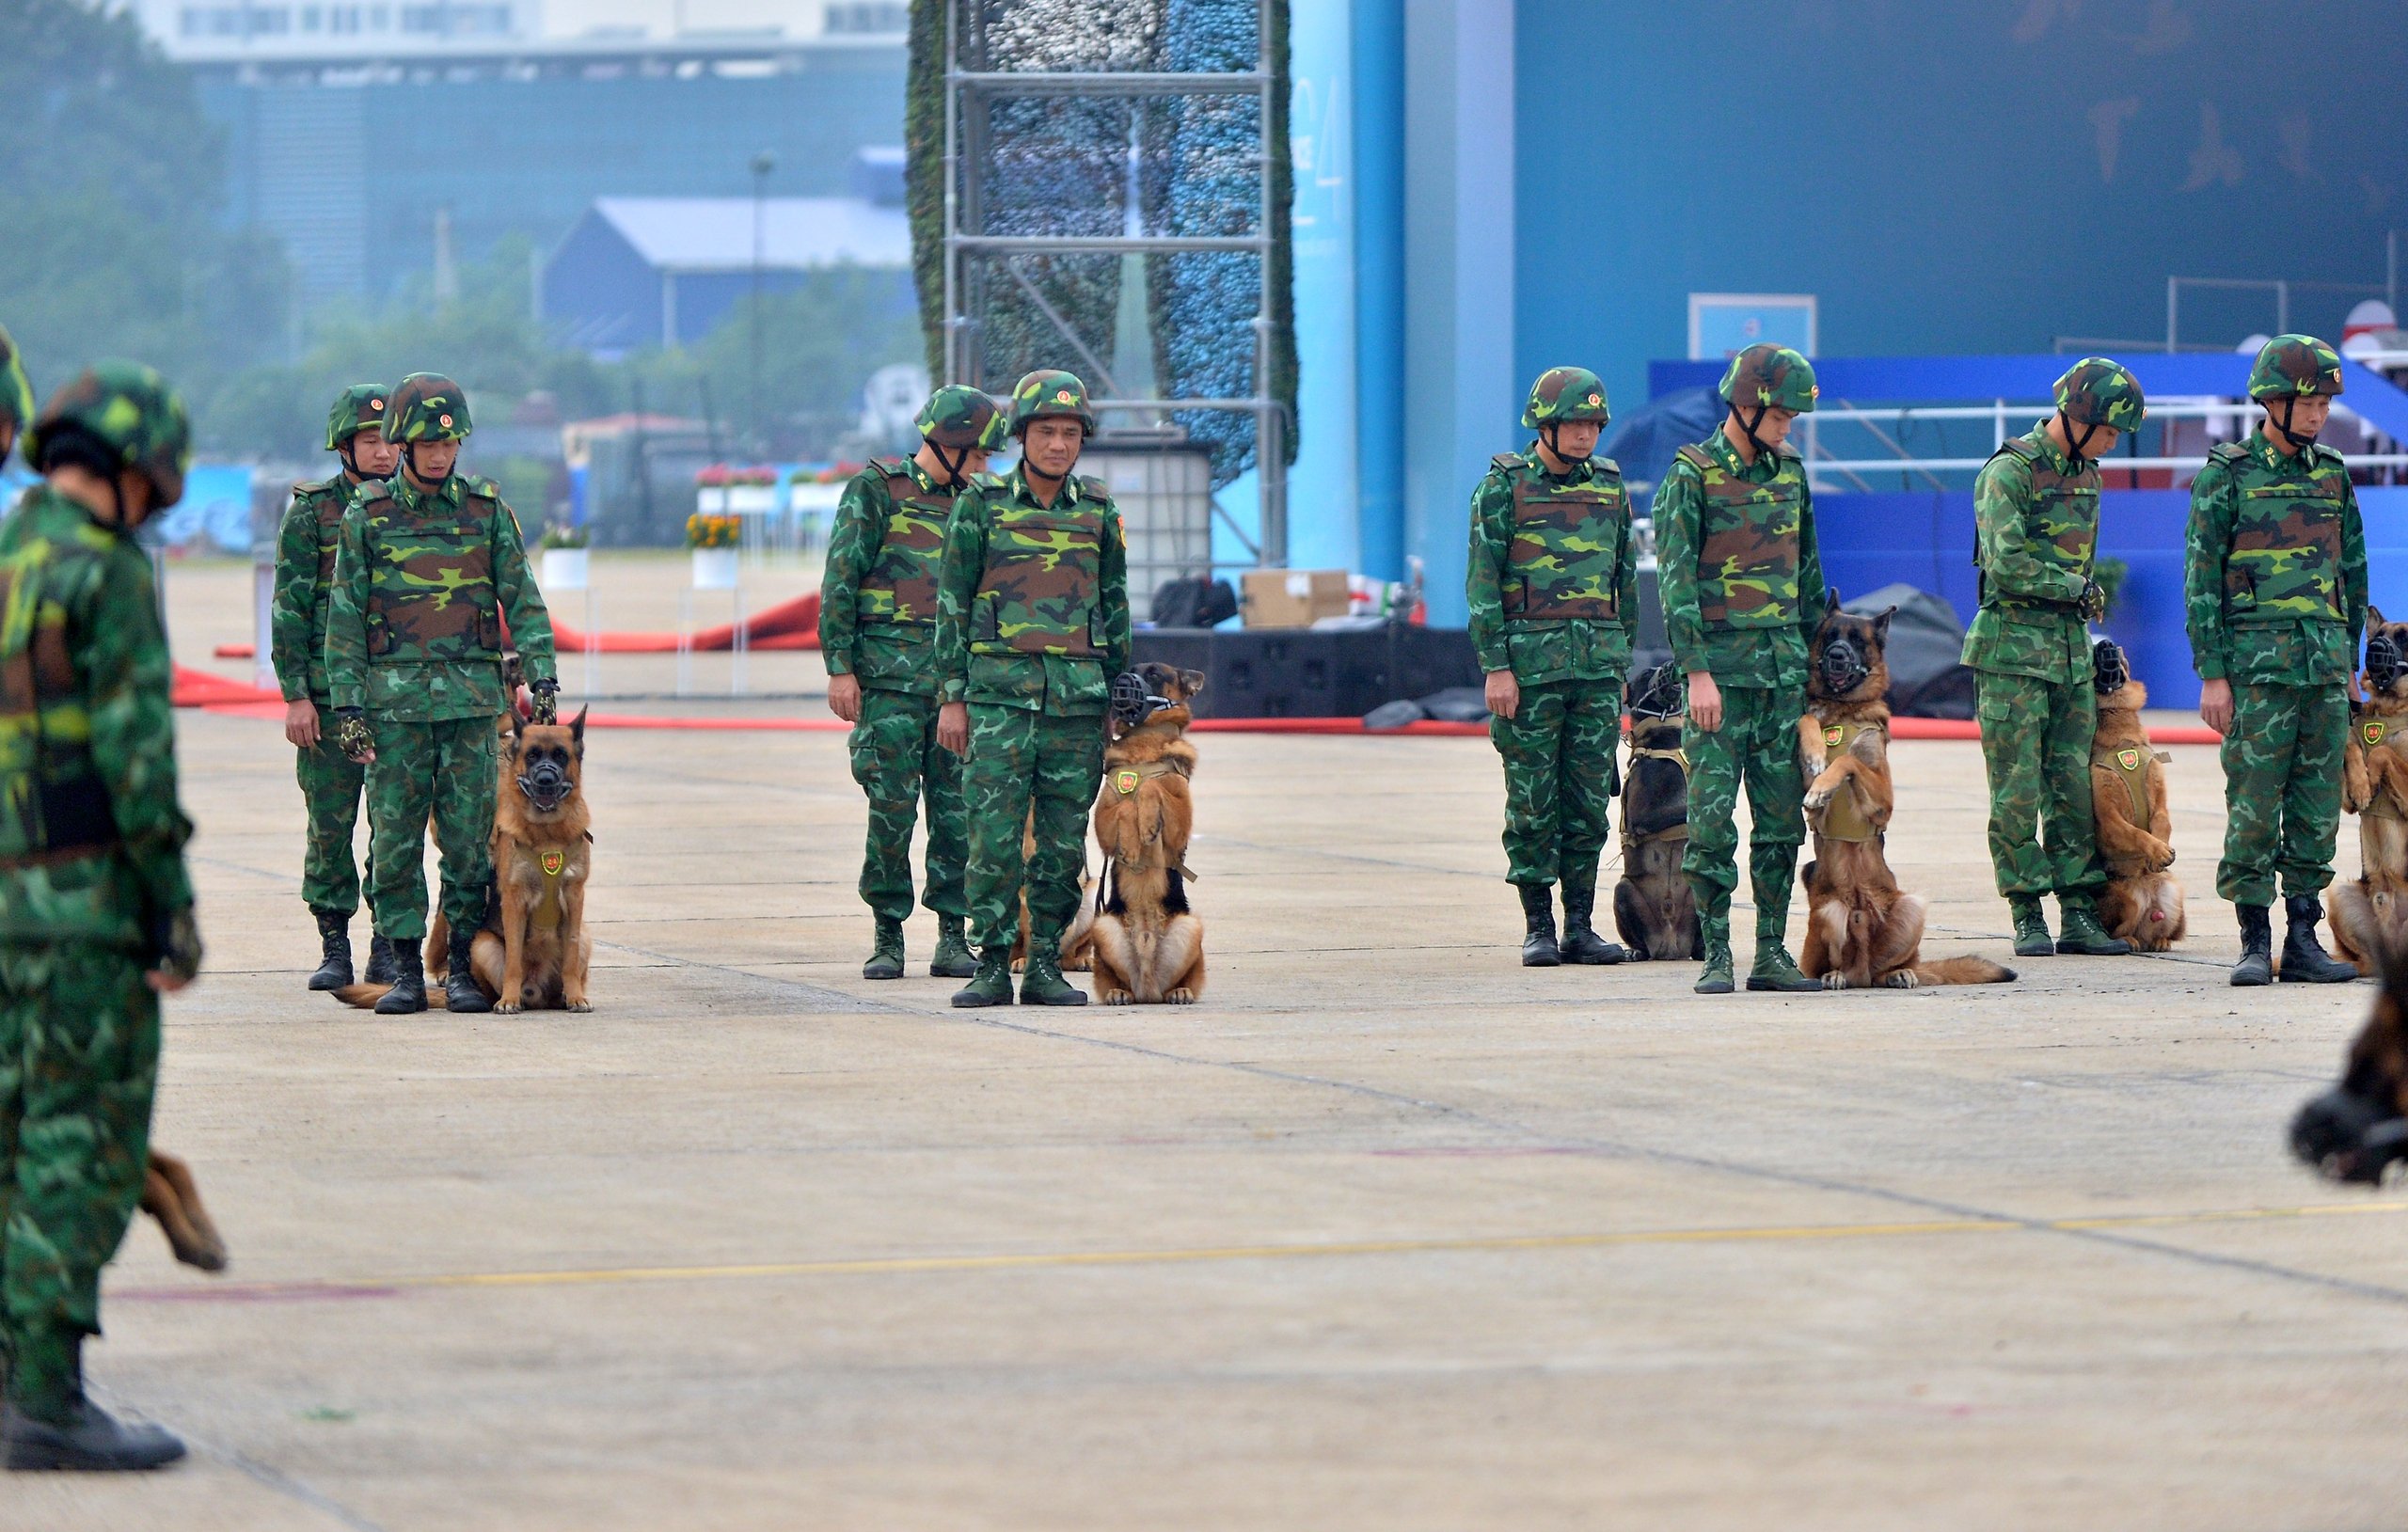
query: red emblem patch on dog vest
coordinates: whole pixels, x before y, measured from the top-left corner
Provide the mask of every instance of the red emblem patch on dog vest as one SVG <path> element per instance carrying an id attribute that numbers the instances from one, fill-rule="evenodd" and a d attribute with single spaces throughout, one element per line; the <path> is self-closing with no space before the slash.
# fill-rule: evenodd
<path id="1" fill-rule="evenodd" d="M 2140 768 L 2140 750 L 2132 748 L 2124 748 L 2116 752 L 2117 763 L 2124 771 L 2134 771 Z"/>
<path id="2" fill-rule="evenodd" d="M 1142 779 L 1140 772 L 1134 769 L 1124 768 L 1116 771 L 1113 778 L 1113 786 L 1119 795 L 1128 796 L 1135 792 Z"/>
<path id="3" fill-rule="evenodd" d="M 2385 736 L 2387 726 L 2384 721 L 2369 720 L 2362 723 L 2361 734 L 2363 741 L 2368 746 L 2379 746 Z"/>
<path id="4" fill-rule="evenodd" d="M 543 873 L 548 877 L 558 877 L 562 872 L 565 863 L 565 852 L 558 850 L 547 850 L 541 854 L 540 862 Z"/>
<path id="5" fill-rule="evenodd" d="M 1824 734 L 1824 742 L 1827 747 L 1836 748 L 1840 745 L 1844 737 L 1845 732 L 1843 728 L 1838 726 L 1826 727 Z"/>

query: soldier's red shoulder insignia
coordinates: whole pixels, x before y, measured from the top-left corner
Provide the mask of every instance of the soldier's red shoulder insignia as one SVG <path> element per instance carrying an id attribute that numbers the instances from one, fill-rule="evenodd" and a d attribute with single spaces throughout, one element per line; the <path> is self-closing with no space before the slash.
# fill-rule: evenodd
<path id="1" fill-rule="evenodd" d="M 553 849 L 542 852 L 540 860 L 542 870 L 547 877 L 558 877 L 563 868 L 565 863 L 565 852 L 561 850 Z"/>
<path id="2" fill-rule="evenodd" d="M 1140 773 L 1133 769 L 1123 768 L 1114 772 L 1113 786 L 1119 795 L 1128 796 L 1135 792 L 1141 781 Z"/>
<path id="3" fill-rule="evenodd" d="M 2141 753 L 2139 750 L 2132 748 L 2125 748 L 2117 750 L 2116 759 L 2120 767 L 2128 772 L 2139 769 Z"/>
<path id="4" fill-rule="evenodd" d="M 2387 726 L 2384 720 L 2368 720 L 2361 725 L 2361 735 L 2364 743 L 2368 746 L 2380 745 L 2385 736 Z"/>

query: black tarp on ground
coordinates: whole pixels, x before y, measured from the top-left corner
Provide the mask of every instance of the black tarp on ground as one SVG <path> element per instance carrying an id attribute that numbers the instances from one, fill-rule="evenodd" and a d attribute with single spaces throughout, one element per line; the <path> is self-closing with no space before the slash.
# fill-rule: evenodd
<path id="1" fill-rule="evenodd" d="M 1897 582 L 1843 603 L 1850 615 L 1874 616 L 1892 606 L 1896 608 L 1886 648 L 1892 682 L 1888 697 L 1893 713 L 1898 716 L 1971 720 L 1975 709 L 1973 672 L 1959 662 L 1965 635 L 1952 605 L 1942 596 Z"/>

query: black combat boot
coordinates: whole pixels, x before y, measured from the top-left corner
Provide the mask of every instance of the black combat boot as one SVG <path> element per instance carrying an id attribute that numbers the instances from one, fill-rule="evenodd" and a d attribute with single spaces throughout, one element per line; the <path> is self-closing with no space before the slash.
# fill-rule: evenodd
<path id="1" fill-rule="evenodd" d="M 964 916 L 940 914 L 938 939 L 927 971 L 932 977 L 973 978 L 977 971 L 976 960 L 966 940 Z"/>
<path id="2" fill-rule="evenodd" d="M 2014 934 L 2013 953 L 2018 956 L 2032 957 L 2056 955 L 2056 946 L 2047 924 L 2040 897 L 2034 894 L 2016 894 L 2008 898 Z"/>
<path id="3" fill-rule="evenodd" d="M 393 949 L 390 939 L 378 935 L 372 935 L 368 962 L 362 976 L 363 981 L 370 984 L 391 984 L 394 971 Z"/>
<path id="4" fill-rule="evenodd" d="M 1000 945 L 981 950 L 974 974 L 970 983 L 951 998 L 954 1007 L 974 1008 L 1013 1004 L 1014 999 L 1010 970 L 1010 951 L 1008 946 Z"/>
<path id="5" fill-rule="evenodd" d="M 2111 935 L 2098 921 L 2095 907 L 2088 893 L 2059 893 L 2060 933 L 2056 945 L 2058 954 L 2101 956 L 2127 956 L 2134 950 L 2130 942 Z"/>
<path id="6" fill-rule="evenodd" d="M 447 1010 L 456 1014 L 473 1014 L 490 1012 L 492 1003 L 475 980 L 472 957 L 476 930 L 454 927 L 450 932 L 447 977 L 444 986 Z"/>
<path id="7" fill-rule="evenodd" d="M 1585 965 L 1613 965 L 1624 961 L 1628 955 L 1620 944 L 1603 940 L 1592 928 L 1596 877 L 1593 867 L 1585 874 L 1566 874 L 1561 890 L 1564 920 L 1559 953 L 1564 962 Z"/>
<path id="8" fill-rule="evenodd" d="M 161 1427 L 120 1423 L 87 1398 L 82 1382 L 80 1336 L 66 1342 L 64 1378 L 46 1382 L 39 1390 L 27 1385 L 13 1388 L 5 1416 L 0 1416 L 0 1441 L 6 1442 L 6 1467 L 12 1471 L 125 1472 L 156 1469 L 184 1457 L 184 1444 Z"/>
<path id="9" fill-rule="evenodd" d="M 396 938 L 391 941 L 394 971 L 391 988 L 375 1003 L 374 1011 L 382 1015 L 402 1015 L 421 1012 L 426 1009 L 425 980 L 419 940 Z"/>
<path id="10" fill-rule="evenodd" d="M 905 966 L 905 953 L 902 922 L 876 916 L 873 953 L 862 968 L 862 976 L 868 980 L 893 980 L 901 978 Z"/>
<path id="11" fill-rule="evenodd" d="M 2354 966 L 2332 957 L 2322 947 L 2315 930 L 2321 914 L 2315 894 L 2293 894 L 2286 897 L 2288 924 L 2279 973 L 2281 982 L 2327 983 L 2352 982 L 2359 976 Z"/>
<path id="12" fill-rule="evenodd" d="M 330 991 L 354 983 L 352 951 L 347 931 L 349 917 L 346 913 L 314 908 L 313 913 L 322 942 L 322 963 L 308 981 L 307 987 L 312 991 Z"/>
<path id="13" fill-rule="evenodd" d="M 2230 984 L 2235 987 L 2257 987 L 2268 985 L 2273 979 L 2271 930 L 2268 907 L 2263 905 L 2238 905 L 2236 908 L 2242 931 L 2242 957 L 2230 971 Z"/>
<path id="14" fill-rule="evenodd" d="M 1526 938 L 1521 950 L 1521 964 L 1528 967 L 1558 967 L 1562 960 L 1558 941 L 1550 887 L 1543 884 L 1524 884 L 1517 887 L 1526 919 Z"/>

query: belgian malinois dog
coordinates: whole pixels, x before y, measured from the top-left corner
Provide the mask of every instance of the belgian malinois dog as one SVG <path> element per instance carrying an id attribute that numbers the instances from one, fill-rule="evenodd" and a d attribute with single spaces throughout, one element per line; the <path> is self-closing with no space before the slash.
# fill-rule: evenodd
<path id="1" fill-rule="evenodd" d="M 1090 933 L 1095 991 L 1101 1003 L 1195 1003 L 1204 988 L 1203 924 L 1188 904 L 1186 857 L 1193 821 L 1190 783 L 1198 754 L 1185 734 L 1193 716 L 1189 704 L 1206 683 L 1202 673 L 1149 661 L 1117 680 L 1111 741 L 1091 823 L 1105 861 Z"/>
<path id="2" fill-rule="evenodd" d="M 2378 971 L 2384 953 L 2408 952 L 2408 624 L 2392 624 L 2371 606 L 2368 612 L 2364 668 L 2368 697 L 2353 706 L 2352 726 L 2344 755 L 2343 807 L 2357 817 L 2360 829 L 2361 877 L 2348 883 L 2336 883 L 2326 893 L 2326 908 L 2337 956 L 2368 975 Z"/>
<path id="3" fill-rule="evenodd" d="M 1630 722 L 1631 761 L 1619 795 L 1622 875 L 1614 892 L 1614 916 L 1621 940 L 1634 959 L 1692 960 L 1702 956 L 1702 936 L 1693 892 L 1680 867 L 1688 837 L 1687 764 L 1682 741 L 1687 685 L 1677 667 L 1669 661 L 1649 670 L 1624 687 Z"/>
<path id="4" fill-rule="evenodd" d="M 2383 984 L 2370 1018 L 2351 1047 L 2340 1082 L 2305 1103 L 2294 1118 L 2289 1134 L 2296 1156 L 2331 1180 L 2379 1185 L 2392 1161 L 2408 1158 L 2408 950 L 2385 942 L 2374 956 Z"/>
<path id="5" fill-rule="evenodd" d="M 1809 781 L 1802 805 L 1814 838 L 1814 859 L 1799 873 L 1810 908 L 1800 971 L 1830 988 L 1882 987 L 1910 988 L 1927 986 L 2010 982 L 2016 972 L 1984 957 L 1966 956 L 1927 963 L 1919 961 L 1927 905 L 1921 896 L 1901 892 L 1886 861 L 1884 840 L 1895 803 L 1887 756 L 1890 719 L 1885 645 L 1895 608 L 1867 619 L 1844 612 L 1835 589 L 1814 642 L 1808 680 L 1808 712 L 1798 725 L 1801 764 Z"/>
<path id="6" fill-rule="evenodd" d="M 2099 639 L 2093 648 L 2097 723 L 2090 761 L 2097 843 L 2109 879 L 2098 901 L 2098 916 L 2111 934 L 2130 941 L 2137 951 L 2164 952 L 2188 933 L 2183 889 L 2169 870 L 2175 860 L 2163 767 L 2170 756 L 2152 748 L 2139 715 L 2148 697 L 2144 684 L 2131 675 L 2124 651 L 2111 640 Z"/>
<path id="7" fill-rule="evenodd" d="M 582 789 L 584 710 L 567 724 L 533 724 L 512 713 L 501 724 L 495 824 L 490 841 L 495 882 L 471 955 L 473 976 L 499 1014 L 512 1014 L 532 1008 L 587 1012 L 592 940 L 582 922 L 592 858 L 591 816 Z M 426 940 L 429 1005 L 442 1008 L 441 982 L 448 973 L 448 920 L 438 911 Z M 362 984 L 334 992 L 344 1003 L 370 1008 L 389 987 Z"/>

